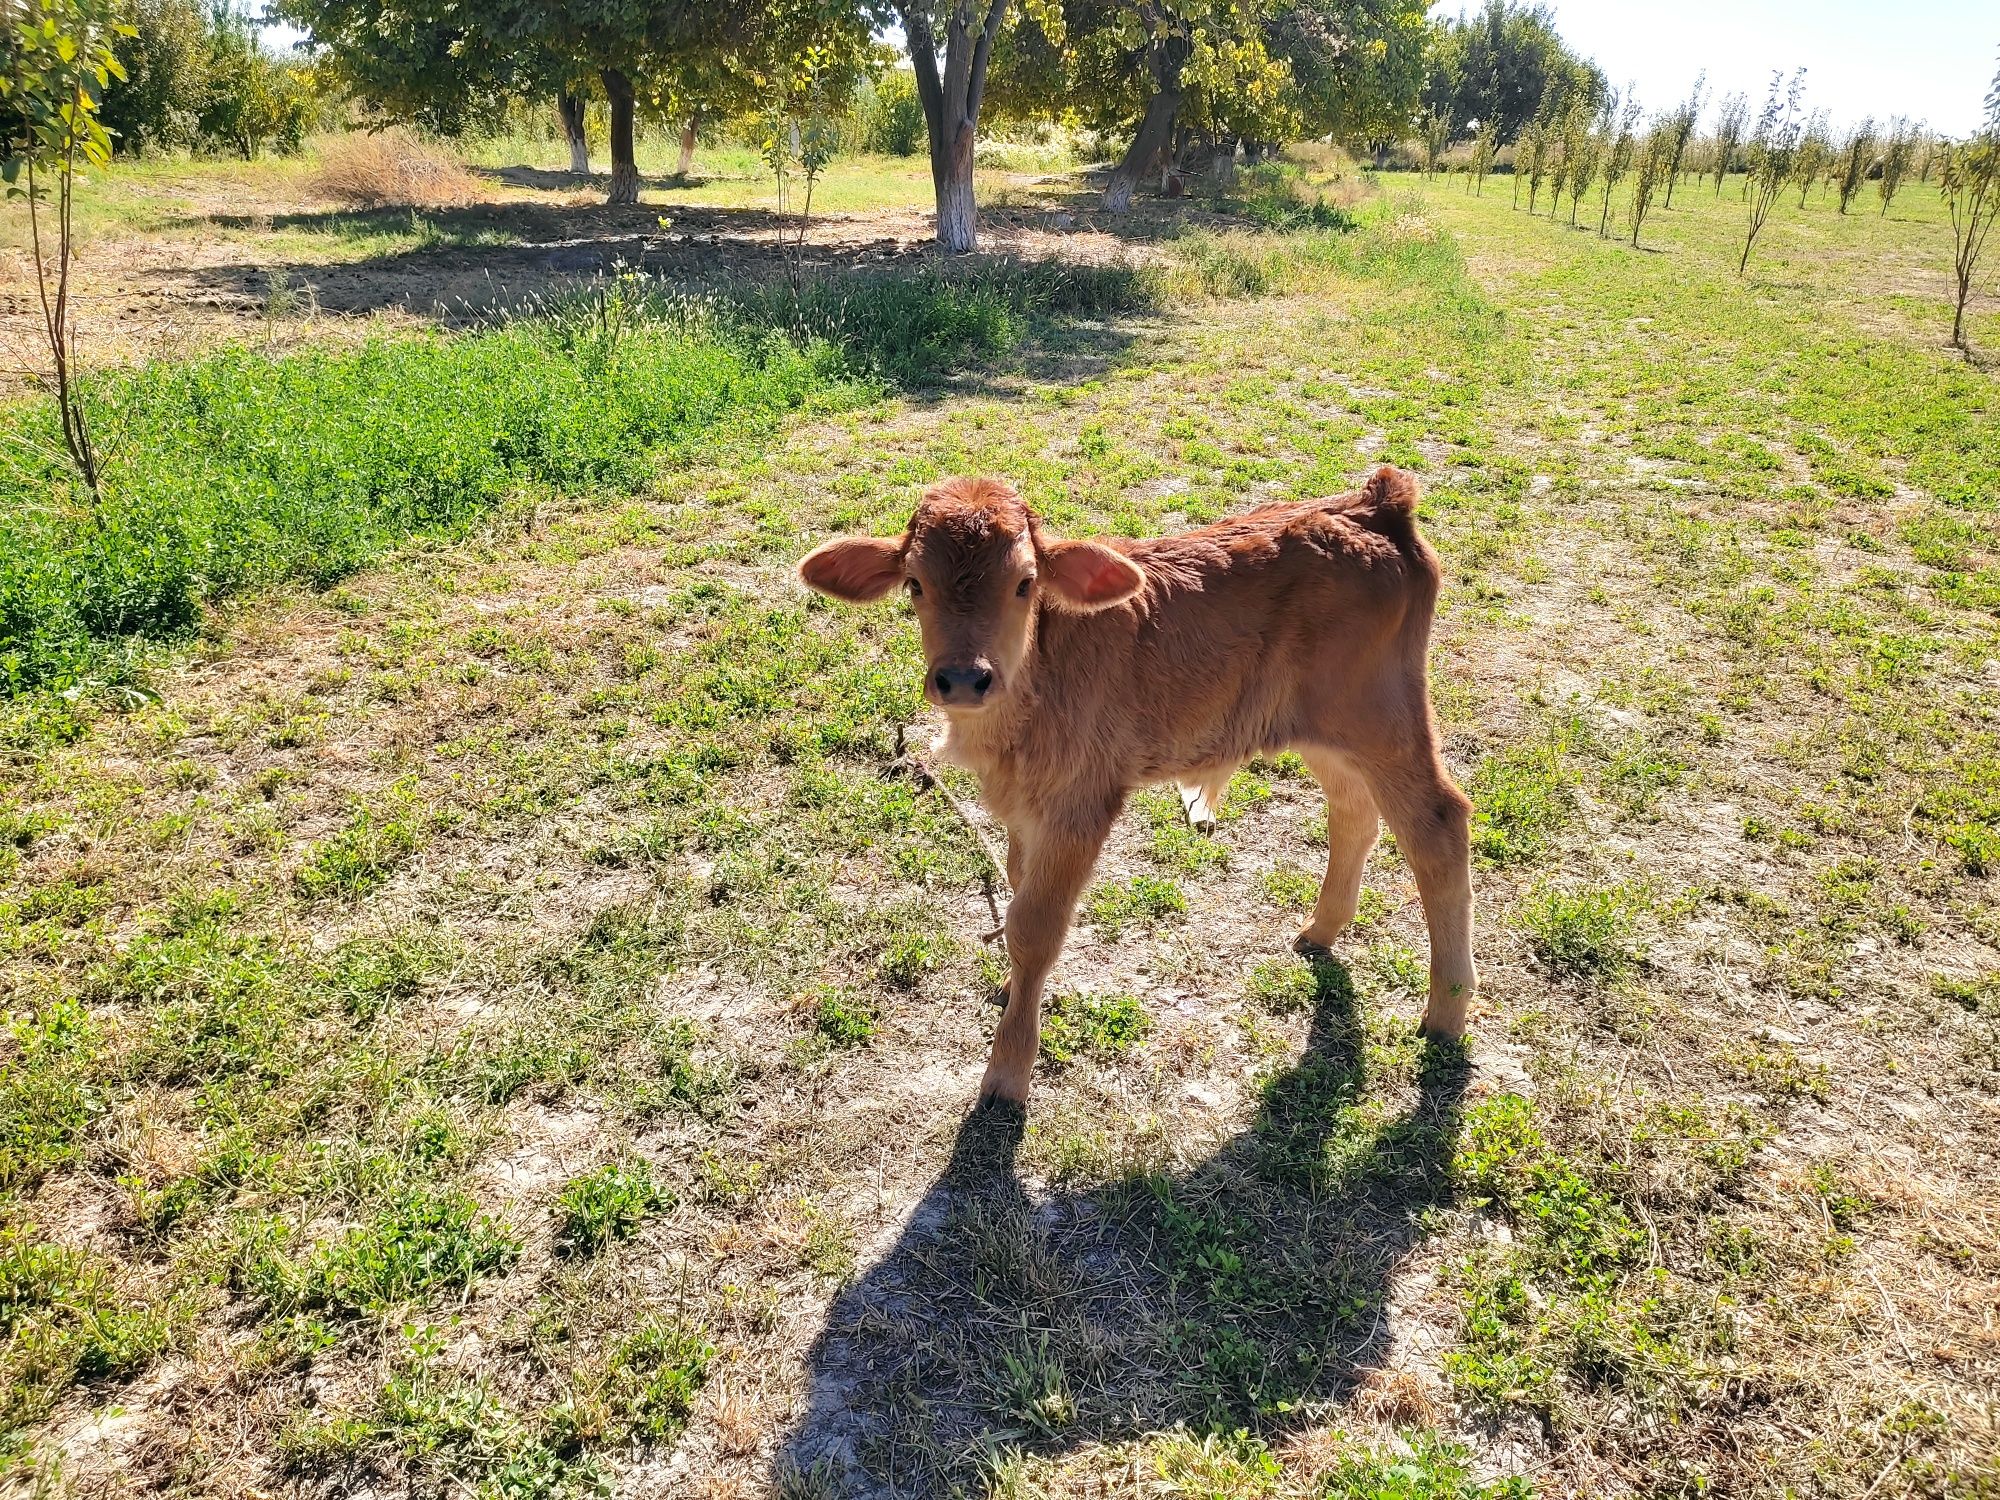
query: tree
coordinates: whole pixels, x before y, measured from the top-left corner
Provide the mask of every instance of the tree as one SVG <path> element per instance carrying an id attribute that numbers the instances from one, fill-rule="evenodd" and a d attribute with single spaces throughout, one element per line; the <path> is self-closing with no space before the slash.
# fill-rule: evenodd
<path id="1" fill-rule="evenodd" d="M 1423 152 L 1423 170 L 1426 180 L 1434 177 L 1452 138 L 1452 126 L 1449 114 L 1434 106 L 1426 106 L 1416 121 Z"/>
<path id="2" fill-rule="evenodd" d="M 1832 142 L 1829 117 L 1825 110 L 1817 110 L 1808 115 L 1801 129 L 1798 148 L 1793 163 L 1793 178 L 1800 190 L 1799 206 L 1803 210 L 1811 188 L 1822 181 L 1823 175 L 1837 154 Z"/>
<path id="3" fill-rule="evenodd" d="M 976 244 L 976 206 L 972 173 L 978 125 L 994 45 L 1008 14 L 1009 0 L 892 0 L 908 44 L 918 96 L 925 114 L 936 209 L 935 239 L 940 248 L 955 254 L 970 251 Z M 1059 20 L 1046 23 L 1059 29 Z"/>
<path id="4" fill-rule="evenodd" d="M 1716 126 L 1711 142 L 1715 175 L 1715 195 L 1719 199 L 1720 190 L 1748 124 L 1749 108 L 1747 96 L 1739 92 L 1725 96 L 1720 105 Z"/>
<path id="5" fill-rule="evenodd" d="M 1748 190 L 1753 191 L 1749 229 L 1739 265 L 1739 276 L 1744 274 L 1751 251 L 1782 188 L 1794 173 L 1801 132 L 1798 111 L 1804 88 L 1805 69 L 1796 69 L 1787 85 L 1781 71 L 1773 72 L 1769 92 L 1750 142 Z"/>
<path id="6" fill-rule="evenodd" d="M 127 12 L 132 34 L 118 39 L 114 48 L 126 78 L 107 88 L 98 114 L 119 151 L 137 153 L 152 147 L 191 147 L 199 142 L 199 117 L 207 100 L 208 12 L 200 0 L 137 0 Z"/>
<path id="7" fill-rule="evenodd" d="M 588 138 L 586 128 L 586 101 L 578 88 L 573 85 L 560 90 L 557 97 L 558 117 L 570 155 L 569 171 L 574 175 L 588 175 L 590 170 Z"/>
<path id="8" fill-rule="evenodd" d="M 1905 116 L 1897 116 L 1891 119 L 1888 135 L 1882 149 L 1880 174 L 1877 183 L 1881 205 L 1880 213 L 1884 215 L 1908 175 L 1915 160 L 1923 133 L 1922 124 L 1914 124 Z"/>
<path id="9" fill-rule="evenodd" d="M 726 90 L 736 102 L 810 43 L 836 47 L 844 57 L 866 50 L 866 20 L 849 0 L 753 0 L 733 6 L 701 0 L 273 0 L 274 14 L 307 29 L 328 54 L 344 83 L 387 113 L 454 135 L 511 96 L 546 98 L 591 79 L 609 103 L 610 203 L 635 203 L 640 188 L 635 155 L 636 118 L 642 107 L 657 113 L 682 107 L 690 88 Z"/>
<path id="10" fill-rule="evenodd" d="M 1638 148 L 1633 193 L 1628 209 L 1632 246 L 1639 249 L 1641 229 L 1650 209 L 1653 196 L 1662 178 L 1671 186 L 1673 165 L 1677 151 L 1684 148 L 1684 141 L 1676 139 L 1684 105 L 1662 120 L 1657 121 Z"/>
<path id="11" fill-rule="evenodd" d="M 1600 153 L 1604 147 L 1616 117 L 1617 95 L 1616 90 L 1606 90 L 1600 100 L 1581 93 L 1574 98 L 1565 114 L 1561 131 L 1561 163 L 1557 177 L 1558 193 L 1552 204 L 1552 217 L 1559 205 L 1561 191 L 1567 190 L 1572 206 L 1570 223 L 1575 226 L 1582 196 L 1596 177 Z"/>
<path id="12" fill-rule="evenodd" d="M 1599 232 L 1601 238 L 1608 238 L 1609 213 L 1614 189 L 1631 167 L 1636 150 L 1635 131 L 1640 109 L 1633 86 L 1628 84 L 1623 111 L 1615 113 L 1608 104 L 1603 124 L 1603 138 L 1599 154 L 1603 193 Z"/>
<path id="13" fill-rule="evenodd" d="M 1430 36 L 1424 0 L 1279 0 L 1264 26 L 1269 54 L 1290 69 L 1290 104 L 1305 135 L 1357 142 L 1399 135 L 1416 108 L 1424 79 L 1426 51 Z"/>
<path id="14" fill-rule="evenodd" d="M 1473 142 L 1472 154 L 1468 167 L 1472 189 L 1475 195 L 1483 196 L 1484 178 L 1491 173 L 1498 145 L 1498 129 L 1492 121 L 1477 121 Z"/>
<path id="15" fill-rule="evenodd" d="M 79 165 L 108 166 L 112 140 L 97 113 L 108 84 L 124 75 L 116 54 L 118 38 L 131 36 L 133 28 L 120 19 L 119 0 L 17 0 L 0 19 L 7 54 L 0 70 L 0 176 L 10 200 L 27 202 L 37 288 L 65 445 L 86 487 L 95 495 L 99 487 L 99 471 L 87 413 L 76 385 L 78 352 L 69 294 L 74 250 L 73 205 Z M 43 203 L 54 190 L 54 267 L 50 266 L 45 239 Z"/>
<path id="16" fill-rule="evenodd" d="M 1964 336 L 1964 315 L 1989 236 L 2000 213 L 2000 68 L 1985 99 L 1985 114 L 1981 130 L 1966 142 L 1945 144 L 1939 156 L 1940 190 L 1947 204 L 1954 241 L 1955 308 L 1951 343 L 1969 355 L 1970 351 Z"/>
<path id="17" fill-rule="evenodd" d="M 1549 174 L 1554 159 L 1557 126 L 1556 91 L 1552 88 L 1540 102 L 1531 120 L 1517 138 L 1515 200 L 1518 205 L 1518 185 L 1524 155 L 1530 190 L 1527 210 L 1533 215 L 1542 182 Z"/>
<path id="18" fill-rule="evenodd" d="M 273 17 L 300 26 L 321 47 L 334 82 L 343 90 L 368 101 L 387 117 L 453 136 L 500 109 L 508 95 L 543 96 L 570 83 L 576 72 L 556 57 L 523 44 L 502 21 L 500 10 L 466 0 L 272 0 Z"/>
<path id="19" fill-rule="evenodd" d="M 1689 96 L 1656 129 L 1666 130 L 1665 163 L 1666 190 L 1665 207 L 1671 208 L 1673 190 L 1682 171 L 1685 152 L 1698 122 L 1707 86 L 1706 70 L 1698 74 Z"/>
<path id="20" fill-rule="evenodd" d="M 1845 215 L 1874 161 L 1877 140 L 1875 123 L 1872 117 L 1866 117 L 1852 129 L 1844 140 L 1835 167 L 1835 183 L 1838 192 L 1840 213 Z"/>
<path id="21" fill-rule="evenodd" d="M 276 59 L 261 47 L 256 27 L 242 14 L 217 7 L 210 33 L 203 105 L 197 123 L 202 136 L 234 148 L 247 161 L 257 157 L 268 143 L 287 153 L 298 151 L 316 110 L 312 86 L 299 64 Z"/>
<path id="22" fill-rule="evenodd" d="M 1444 111 L 1457 131 L 1474 119 L 1493 122 L 1502 142 L 1516 141 L 1552 87 L 1563 93 L 1588 81 L 1601 91 L 1602 79 L 1593 65 L 1577 57 L 1561 39 L 1550 11 L 1545 5 L 1521 5 L 1512 0 L 1486 0 L 1477 14 L 1439 23 L 1433 45 L 1432 70 L 1424 91 L 1424 105 Z"/>

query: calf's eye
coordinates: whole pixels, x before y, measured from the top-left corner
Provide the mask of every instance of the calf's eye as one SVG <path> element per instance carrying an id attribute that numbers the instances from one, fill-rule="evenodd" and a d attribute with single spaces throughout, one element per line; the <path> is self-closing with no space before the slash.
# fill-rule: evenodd
<path id="1" fill-rule="evenodd" d="M 920 582 L 914 578 L 906 579 L 906 587 L 911 598 L 921 597 L 923 592 Z"/>
<path id="2" fill-rule="evenodd" d="M 1017 588 L 1017 597 L 1026 598 L 1030 593 L 1034 580 L 1032 575 L 1022 578 Z"/>

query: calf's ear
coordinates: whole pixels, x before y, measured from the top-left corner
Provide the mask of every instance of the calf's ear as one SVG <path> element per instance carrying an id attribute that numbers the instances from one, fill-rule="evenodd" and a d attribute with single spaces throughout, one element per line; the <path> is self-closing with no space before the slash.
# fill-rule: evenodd
<path id="1" fill-rule="evenodd" d="M 848 538 L 827 542 L 808 555 L 798 566 L 799 578 L 810 587 L 828 596 L 854 603 L 867 603 L 881 598 L 895 588 L 902 578 L 901 540 L 893 538 Z"/>
<path id="2" fill-rule="evenodd" d="M 1087 541 L 1057 541 L 1045 546 L 1042 562 L 1043 579 L 1057 600 L 1072 609 L 1088 612 L 1116 606 L 1134 597 L 1144 585 L 1145 576 L 1141 568 L 1128 557 L 1104 545 Z"/>

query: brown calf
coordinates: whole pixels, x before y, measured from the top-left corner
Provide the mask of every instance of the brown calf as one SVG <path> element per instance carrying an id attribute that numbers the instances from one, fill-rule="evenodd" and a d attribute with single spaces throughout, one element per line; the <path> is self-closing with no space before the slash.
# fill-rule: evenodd
<path id="1" fill-rule="evenodd" d="M 1268 507 L 1176 537 L 1104 544 L 1051 537 L 1010 486 L 990 478 L 952 478 L 927 491 L 902 537 L 830 541 L 800 563 L 802 580 L 832 597 L 863 603 L 905 587 L 918 615 L 927 662 L 926 695 L 948 719 L 939 752 L 978 774 L 986 804 L 1008 831 L 1007 874 L 1016 893 L 1005 919 L 1011 982 L 980 1097 L 1025 1101 L 1038 1044 L 1041 991 L 1104 839 L 1132 789 L 1175 779 L 1194 818 L 1218 804 L 1233 769 L 1253 756 L 1296 747 L 1327 795 L 1328 871 L 1302 944 L 1327 946 L 1354 916 L 1364 864 L 1385 819 L 1418 882 L 1431 937 L 1431 982 L 1422 1026 L 1434 1035 L 1460 1036 L 1474 988 L 1467 802 L 1440 763 L 1425 660 L 1441 569 L 1415 527 L 1416 481 L 1384 466 L 1358 492 L 1333 499 Z"/>

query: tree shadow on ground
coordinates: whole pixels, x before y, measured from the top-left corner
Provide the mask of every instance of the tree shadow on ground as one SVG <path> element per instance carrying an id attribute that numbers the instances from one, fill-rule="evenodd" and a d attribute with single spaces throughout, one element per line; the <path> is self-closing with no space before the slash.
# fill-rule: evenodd
<path id="1" fill-rule="evenodd" d="M 199 220 L 224 231 L 324 236 L 332 253 L 136 268 L 132 275 L 164 294 L 257 313 L 277 275 L 293 286 L 311 283 L 319 309 L 345 315 L 397 312 L 462 324 L 514 307 L 557 286 L 629 269 L 698 287 L 721 279 L 876 269 L 902 274 L 929 266 L 959 268 L 1001 261 L 1100 264 L 1120 246 L 1146 247 L 1198 228 L 1238 222 L 1193 204 L 1158 204 L 1116 216 L 1094 212 L 1095 195 L 1057 185 L 1037 192 L 1034 202 L 993 205 L 982 212 L 983 250 L 972 255 L 944 257 L 930 241 L 928 208 L 814 216 L 805 243 L 789 249 L 781 240 L 798 222 L 767 207 L 654 202 L 631 205 L 526 200 L 432 208 L 327 209 L 275 214 L 214 213 Z"/>
<path id="2" fill-rule="evenodd" d="M 963 1122 L 947 1164 L 890 1252 L 837 1300 L 811 1351 L 808 1407 L 774 1466 L 780 1483 L 819 1494 L 928 1496 L 970 1486 L 1010 1446 L 1050 1454 L 1184 1424 L 1193 1432 L 1261 1431 L 1272 1436 L 1311 1422 L 1381 1367 L 1392 1345 L 1388 1293 L 1392 1274 L 1425 1232 L 1426 1212 L 1451 1200 L 1450 1167 L 1469 1070 L 1460 1046 L 1423 1043 L 1401 1022 L 1362 1023 L 1345 968 L 1325 958 L 1308 1043 L 1296 1064 L 1266 1080 L 1253 1124 L 1187 1172 L 1141 1174 L 1087 1192 L 1043 1191 L 1023 1181 L 1016 1163 L 1025 1123 L 1013 1112 L 980 1110 Z"/>
<path id="3" fill-rule="evenodd" d="M 977 394 L 1014 398 L 1035 383 L 1074 383 L 1113 369 L 1139 333 L 1132 319 L 1159 311 L 1157 287 L 1141 269 L 1127 264 L 1096 265 L 984 255 L 906 266 L 826 259 L 789 262 L 774 256 L 763 265 L 707 263 L 699 272 L 654 266 L 643 256 L 615 264 L 615 274 L 563 275 L 547 270 L 507 274 L 504 250 L 466 277 L 424 277 L 415 267 L 422 251 L 346 265 L 283 264 L 263 267 L 217 267 L 186 273 L 231 288 L 233 298 L 255 311 L 280 288 L 295 306 L 307 300 L 320 312 L 370 312 L 396 305 L 458 327 L 489 325 L 517 316 L 556 317 L 590 325 L 610 317 L 614 300 L 635 325 L 650 317 L 706 316 L 693 299 L 710 298 L 724 319 L 758 337 L 765 329 L 837 347 L 849 367 L 923 400 Z M 456 303 L 442 314 L 419 306 L 418 295 L 441 301 L 449 288 Z"/>

